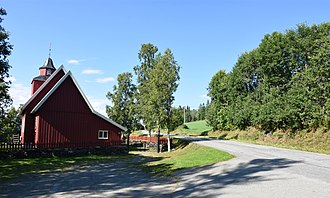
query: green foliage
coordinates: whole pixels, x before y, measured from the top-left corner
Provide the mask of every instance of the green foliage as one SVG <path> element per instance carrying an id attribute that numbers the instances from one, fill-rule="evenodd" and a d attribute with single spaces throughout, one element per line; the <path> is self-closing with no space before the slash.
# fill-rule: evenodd
<path id="1" fill-rule="evenodd" d="M 143 44 L 138 54 L 139 59 L 141 64 L 134 67 L 135 74 L 137 75 L 137 84 L 138 82 L 137 89 L 138 92 L 137 97 L 137 106 L 139 118 L 142 119 L 148 130 L 154 129 L 156 122 L 154 111 L 154 101 L 150 100 L 153 94 L 151 89 L 152 85 L 152 81 L 151 72 L 156 64 L 155 56 L 158 51 L 157 47 L 151 44 Z"/>
<path id="2" fill-rule="evenodd" d="M 132 82 L 132 74 L 128 72 L 117 75 L 118 86 L 114 85 L 113 89 L 113 93 L 108 92 L 107 97 L 113 103 L 113 107 L 106 105 L 106 111 L 109 117 L 110 118 L 123 126 L 127 127 L 127 132 L 130 133 L 135 129 L 138 123 L 136 113 L 136 107 L 135 103 L 136 99 L 136 86 Z"/>
<path id="3" fill-rule="evenodd" d="M 6 16 L 6 12 L 4 8 L 0 8 L 0 135 L 4 133 L 5 133 L 4 128 L 6 124 L 6 116 L 8 109 L 9 106 L 11 105 L 12 101 L 9 95 L 9 86 L 11 82 L 7 79 L 9 76 L 9 69 L 12 67 L 10 66 L 7 57 L 11 54 L 12 46 L 8 41 L 9 39 L 9 34 L 5 30 L 1 23 L 3 20 L 2 16 Z"/>
<path id="4" fill-rule="evenodd" d="M 172 117 L 171 115 L 170 127 L 169 130 L 172 131 L 176 128 L 184 123 L 183 112 L 183 107 L 179 106 L 178 108 L 174 107 L 172 107 L 171 113 Z"/>
<path id="5" fill-rule="evenodd" d="M 180 68 L 175 60 L 172 52 L 168 48 L 163 55 L 159 53 L 157 55 L 158 48 L 151 44 L 143 44 L 139 53 L 140 64 L 133 68 L 137 76 L 138 86 L 137 103 L 139 111 L 139 116 L 147 127 L 148 131 L 155 127 L 160 128 L 165 128 L 169 129 L 173 127 L 171 123 L 172 117 L 172 106 L 174 99 L 174 93 L 178 87 L 179 73 Z"/>
<path id="6" fill-rule="evenodd" d="M 330 69 L 330 22 L 318 25 L 308 26 L 304 24 L 299 25 L 296 29 L 286 31 L 285 33 L 274 32 L 265 36 L 257 48 L 240 56 L 232 71 L 229 74 L 222 70 L 215 74 L 211 80 L 208 89 L 211 102 L 207 107 L 206 117 L 209 124 L 215 130 L 219 129 L 224 130 L 246 129 L 251 126 L 261 129 L 266 132 L 272 132 L 278 129 L 292 129 L 292 131 L 304 129 L 314 129 L 322 126 L 329 128 Z"/>
<path id="7" fill-rule="evenodd" d="M 0 130 L 0 142 L 11 142 L 12 140 L 12 136 L 20 134 L 21 120 L 21 115 L 19 115 L 19 110 L 17 110 L 13 107 L 11 107 L 7 113 L 2 121 L 2 127 Z"/>
<path id="8" fill-rule="evenodd" d="M 320 128 L 316 130 L 309 131 L 305 129 L 306 130 L 299 131 L 299 133 L 292 133 L 291 130 L 276 130 L 271 134 L 263 134 L 260 130 L 250 127 L 245 130 L 219 131 L 213 131 L 208 133 L 209 137 L 213 138 L 222 139 L 234 139 L 240 141 L 252 143 L 257 144 L 273 146 L 308 151 L 321 153 L 330 154 L 330 135 L 325 128 Z"/>

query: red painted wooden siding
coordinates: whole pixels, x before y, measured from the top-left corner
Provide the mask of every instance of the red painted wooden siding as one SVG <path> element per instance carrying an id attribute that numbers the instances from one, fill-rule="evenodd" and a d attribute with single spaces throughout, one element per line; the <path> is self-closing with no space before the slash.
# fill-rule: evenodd
<path id="1" fill-rule="evenodd" d="M 22 126 L 21 131 L 22 143 L 34 143 L 35 141 L 35 119 L 34 115 L 29 114 L 32 110 L 49 91 L 65 74 L 63 70 L 61 70 L 48 82 L 47 86 L 44 87 L 38 94 L 29 104 L 24 110 L 22 114 L 25 119 L 22 119 Z"/>
<path id="2" fill-rule="evenodd" d="M 36 113 L 39 117 L 39 130 L 37 139 L 39 144 L 54 143 L 63 143 L 68 142 L 72 143 L 87 142 L 100 142 L 120 141 L 121 135 L 121 129 L 115 126 L 96 115 L 92 113 L 90 109 L 78 90 L 70 76 L 57 88 L 57 89 L 40 108 Z M 108 130 L 109 140 L 98 140 L 98 130 Z"/>
<path id="3" fill-rule="evenodd" d="M 33 95 L 40 87 L 44 82 L 45 81 L 33 80 L 32 85 L 31 91 L 31 95 Z"/>

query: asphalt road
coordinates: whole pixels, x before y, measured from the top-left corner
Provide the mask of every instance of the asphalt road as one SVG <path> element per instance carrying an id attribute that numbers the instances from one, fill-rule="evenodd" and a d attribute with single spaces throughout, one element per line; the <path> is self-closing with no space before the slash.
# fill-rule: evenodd
<path id="1" fill-rule="evenodd" d="M 77 167 L 73 170 L 65 172 L 48 173 L 24 176 L 8 182 L 0 183 L 0 197 L 181 197 L 233 197 L 270 198 L 275 197 L 292 198 L 320 198 L 325 197 L 330 198 L 330 155 L 326 155 L 249 144 L 227 141 L 199 139 L 196 143 L 227 151 L 237 157 L 225 162 L 180 171 L 172 178 L 158 178 L 144 172 L 141 167 L 134 165 L 140 160 L 153 160 L 140 157 L 135 157 L 129 160 L 121 160 L 109 163 L 103 163 Z"/>
<path id="2" fill-rule="evenodd" d="M 255 145 L 237 142 L 216 140 L 201 140 L 197 141 L 197 143 L 226 151 L 236 156 L 236 158 L 226 162 L 185 171 L 180 173 L 180 183 L 174 194 L 175 197 L 277 197 L 295 197 L 299 198 L 304 197 L 309 198 L 330 197 L 330 155 L 326 155 L 307 152 L 265 146 Z"/>

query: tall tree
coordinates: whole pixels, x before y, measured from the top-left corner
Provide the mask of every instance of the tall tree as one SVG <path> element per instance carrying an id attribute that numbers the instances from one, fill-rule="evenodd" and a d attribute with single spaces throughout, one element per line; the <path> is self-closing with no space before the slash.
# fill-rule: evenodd
<path id="1" fill-rule="evenodd" d="M 170 125 L 171 123 L 170 130 L 171 131 L 175 130 L 175 128 L 183 124 L 184 122 L 184 117 L 183 119 L 184 114 L 183 110 L 184 111 L 182 106 L 177 107 L 179 108 L 173 107 L 172 106 L 171 115 L 171 120 Z"/>
<path id="2" fill-rule="evenodd" d="M 157 64 L 155 66 L 153 70 L 151 70 L 151 96 L 150 100 L 152 101 L 154 108 L 154 112 L 157 125 L 158 129 L 158 133 L 160 132 L 160 128 L 166 128 L 168 136 L 168 151 L 171 151 L 170 144 L 170 124 L 172 113 L 171 111 L 174 100 L 174 94 L 177 89 L 178 85 L 179 78 L 179 72 L 180 68 L 176 61 L 175 62 L 174 56 L 170 49 L 167 49 L 163 55 L 158 55 L 156 59 Z"/>
<path id="3" fill-rule="evenodd" d="M 139 113 L 140 117 L 143 121 L 149 131 L 154 128 L 158 128 L 158 140 L 160 135 L 160 128 L 171 128 L 170 122 L 171 120 L 171 111 L 174 98 L 174 93 L 178 87 L 179 73 L 180 68 L 175 60 L 172 52 L 168 48 L 163 55 L 157 54 L 158 48 L 151 44 L 143 44 L 139 53 L 138 56 L 140 60 L 141 64 L 133 68 L 137 76 L 138 86 L 138 93 L 137 97 Z M 159 140 L 157 148 L 159 153 Z M 169 131 L 168 136 L 169 138 Z"/>
<path id="4" fill-rule="evenodd" d="M 110 118 L 123 126 L 127 127 L 127 146 L 129 149 L 129 138 L 130 134 L 134 129 L 138 123 L 137 119 L 136 110 L 136 97 L 135 99 L 136 93 L 136 86 L 132 83 L 132 79 L 133 75 L 128 72 L 124 72 L 126 73 L 119 74 L 117 78 L 118 86 L 114 85 L 112 94 L 111 92 L 107 92 L 107 98 L 114 104 L 111 106 L 106 105 L 106 111 L 109 117 Z"/>
<path id="5" fill-rule="evenodd" d="M 151 72 L 155 66 L 156 62 L 155 58 L 158 48 L 152 44 L 142 44 L 141 48 L 138 54 L 138 57 L 140 61 L 140 65 L 134 67 L 135 74 L 137 75 L 137 84 L 138 82 L 137 89 L 138 92 L 137 97 L 137 103 L 139 119 L 142 119 L 146 127 L 149 132 L 149 135 L 151 135 L 151 130 L 156 126 L 156 122 L 154 114 L 154 105 L 152 100 L 149 99 L 153 96 L 151 92 L 152 84 Z"/>
<path id="6" fill-rule="evenodd" d="M 12 101 L 9 95 L 9 87 L 11 82 L 8 80 L 10 66 L 7 57 L 11 54 L 12 46 L 8 41 L 9 39 L 9 35 L 1 24 L 6 13 L 5 9 L 1 8 L 0 9 L 0 133 L 4 133 L 4 130 L 3 132 L 6 116 L 6 114 L 8 110 L 8 107 L 11 105 Z"/>

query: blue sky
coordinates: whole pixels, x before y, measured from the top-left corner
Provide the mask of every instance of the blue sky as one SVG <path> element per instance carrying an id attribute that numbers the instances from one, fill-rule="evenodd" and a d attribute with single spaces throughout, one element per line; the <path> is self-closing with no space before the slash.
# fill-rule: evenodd
<path id="1" fill-rule="evenodd" d="M 240 54 L 257 47 L 264 35 L 276 31 L 283 32 L 287 29 L 296 27 L 298 23 L 317 24 L 330 21 L 330 0 L 277 0 L 272 1 L 248 0 L 110 0 L 0 0 L 0 6 L 7 10 L 7 15 L 2 24 L 10 34 L 10 42 L 14 47 L 9 60 L 12 67 L 10 73 L 13 84 L 10 92 L 16 106 L 27 101 L 30 95 L 30 85 L 32 78 L 38 75 L 38 69 L 44 62 L 48 56 L 48 50 L 51 42 L 51 57 L 57 67 L 63 64 L 67 70 L 71 70 L 82 89 L 89 99 L 95 109 L 101 113 L 105 112 L 105 105 L 110 103 L 105 96 L 107 92 L 111 91 L 118 74 L 124 72 L 133 72 L 133 67 L 139 63 L 137 55 L 142 43 L 151 43 L 157 46 L 160 52 L 164 52 L 166 48 L 170 48 L 174 54 L 176 60 L 181 67 L 179 87 L 175 95 L 174 105 L 188 105 L 196 109 L 200 103 L 206 102 L 207 87 L 210 80 L 215 73 L 221 69 L 230 72 Z"/>

